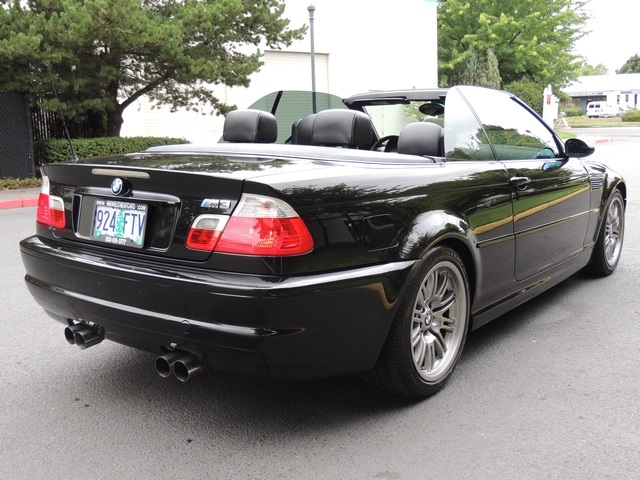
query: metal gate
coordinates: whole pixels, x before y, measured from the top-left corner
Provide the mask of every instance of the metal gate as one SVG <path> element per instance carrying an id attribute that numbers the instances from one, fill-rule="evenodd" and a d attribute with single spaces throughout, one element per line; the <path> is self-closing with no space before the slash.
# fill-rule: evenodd
<path id="1" fill-rule="evenodd" d="M 35 171 L 32 130 L 30 118 L 30 112 L 26 96 L 16 93 L 0 92 L 0 177 L 25 178 L 35 176 Z"/>

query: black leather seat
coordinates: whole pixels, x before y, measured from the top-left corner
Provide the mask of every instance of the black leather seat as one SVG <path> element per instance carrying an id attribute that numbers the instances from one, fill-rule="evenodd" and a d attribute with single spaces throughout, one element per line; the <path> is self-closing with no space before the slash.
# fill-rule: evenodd
<path id="1" fill-rule="evenodd" d="M 314 145 L 369 149 L 373 142 L 373 126 L 370 117 L 362 112 L 352 110 L 340 109 L 333 109 L 318 112 L 313 119 L 311 143 Z"/>
<path id="2" fill-rule="evenodd" d="M 310 114 L 295 122 L 292 127 L 291 143 L 301 145 L 312 145 L 312 137 L 314 121 L 316 114 Z"/>
<path id="3" fill-rule="evenodd" d="M 236 110 L 228 113 L 225 120 L 223 132 L 223 140 L 232 143 L 272 143 L 277 140 L 278 132 L 277 122 L 275 116 L 268 112 L 248 109 L 249 110 Z"/>
<path id="4" fill-rule="evenodd" d="M 429 122 L 417 122 L 406 125 L 401 131 L 399 135 L 397 149 L 398 153 L 425 156 L 438 157 L 442 157 L 444 149 L 443 144 L 443 129 L 439 125 Z"/>

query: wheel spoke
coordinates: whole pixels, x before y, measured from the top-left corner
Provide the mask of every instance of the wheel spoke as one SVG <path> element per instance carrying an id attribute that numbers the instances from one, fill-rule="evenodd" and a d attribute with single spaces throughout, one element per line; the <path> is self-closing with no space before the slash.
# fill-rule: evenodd
<path id="1" fill-rule="evenodd" d="M 426 343 L 423 336 L 419 335 L 417 338 L 417 342 L 412 352 L 413 356 L 414 364 L 420 368 L 421 368 L 425 361 L 426 347 Z"/>
<path id="2" fill-rule="evenodd" d="M 433 345 L 434 345 L 435 353 L 439 358 L 443 358 L 447 350 L 447 346 L 444 338 L 440 329 L 438 328 L 431 328 L 430 332 L 434 340 Z"/>
<path id="3" fill-rule="evenodd" d="M 444 297 L 449 287 L 449 278 L 445 271 L 435 273 L 436 281 L 437 282 L 435 291 L 433 293 L 433 304 L 435 308 L 436 304 L 438 307 L 442 306 Z"/>
<path id="4" fill-rule="evenodd" d="M 451 290 L 447 296 L 447 297 L 442 299 L 439 306 L 433 308 L 433 313 L 437 316 L 442 316 L 454 306 L 456 301 L 456 296 L 455 291 Z"/>
<path id="5" fill-rule="evenodd" d="M 453 332 L 455 327 L 455 317 L 443 317 L 441 323 L 440 328 L 446 332 L 449 333 Z"/>
<path id="6" fill-rule="evenodd" d="M 421 365 L 423 370 L 427 372 L 432 371 L 436 363 L 436 350 L 435 352 L 433 337 L 429 336 L 430 337 L 425 338 L 424 345 L 424 353 L 422 361 L 419 365 Z"/>
<path id="7" fill-rule="evenodd" d="M 421 340 L 422 338 L 422 332 L 420 327 L 418 326 L 419 327 L 413 329 L 412 331 L 411 340 L 411 345 L 414 350 L 415 350 L 415 348 Z"/>

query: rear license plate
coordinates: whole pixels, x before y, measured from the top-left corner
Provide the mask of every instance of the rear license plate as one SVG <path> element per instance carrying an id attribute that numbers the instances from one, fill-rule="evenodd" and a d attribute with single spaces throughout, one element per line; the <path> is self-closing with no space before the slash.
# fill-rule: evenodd
<path id="1" fill-rule="evenodd" d="M 148 206 L 145 204 L 121 201 L 97 199 L 95 207 L 92 234 L 92 238 L 102 242 L 117 245 L 138 248 L 142 248 L 144 241 L 144 236 Z"/>

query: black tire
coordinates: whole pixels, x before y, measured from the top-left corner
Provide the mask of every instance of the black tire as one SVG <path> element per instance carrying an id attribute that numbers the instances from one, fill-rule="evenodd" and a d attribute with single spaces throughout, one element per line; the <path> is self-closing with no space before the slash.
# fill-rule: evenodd
<path id="1" fill-rule="evenodd" d="M 615 191 L 611 197 L 605 211 L 603 220 L 587 271 L 592 274 L 598 276 L 608 276 L 614 272 L 620 259 L 624 236 L 625 214 L 625 206 L 621 191 Z"/>
<path id="2" fill-rule="evenodd" d="M 382 352 L 373 370 L 365 375 L 365 380 L 372 385 L 402 396 L 418 398 L 427 397 L 439 391 L 451 377 L 463 349 L 468 330 L 470 305 L 469 284 L 463 261 L 455 251 L 446 247 L 436 247 L 425 255 L 411 276 Z"/>

